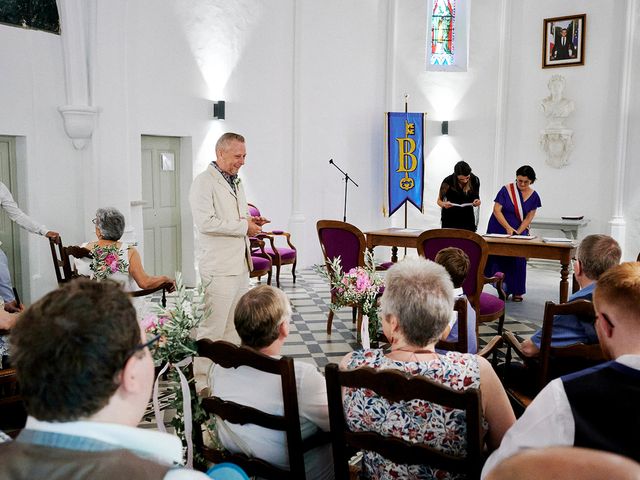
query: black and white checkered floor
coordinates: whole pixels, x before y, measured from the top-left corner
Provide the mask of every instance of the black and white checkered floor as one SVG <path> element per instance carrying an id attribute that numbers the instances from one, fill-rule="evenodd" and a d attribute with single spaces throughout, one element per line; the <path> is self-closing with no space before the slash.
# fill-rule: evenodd
<path id="1" fill-rule="evenodd" d="M 281 287 L 290 299 L 293 307 L 293 315 L 289 338 L 283 348 L 283 354 L 314 364 L 322 370 L 328 363 L 337 362 L 346 354 L 360 347 L 356 341 L 355 326 L 352 322 L 351 310 L 347 308 L 335 313 L 331 335 L 326 333 L 326 325 L 330 302 L 328 282 L 311 269 L 305 269 L 297 272 L 297 280 L 295 284 L 288 268 L 281 273 Z M 527 337 L 541 326 L 545 300 L 557 300 L 559 280 L 559 268 L 554 265 L 544 264 L 530 264 L 528 268 L 528 292 L 523 303 L 507 302 L 507 314 L 504 328 L 521 337 Z M 497 333 L 497 323 L 493 322 L 479 325 L 479 346 L 481 347 Z M 159 298 L 153 298 L 154 302 L 159 302 Z M 173 295 L 169 295 L 169 303 Z"/>
<path id="2" fill-rule="evenodd" d="M 338 362 L 346 354 L 360 347 L 355 338 L 355 326 L 352 322 L 351 310 L 346 308 L 338 312 L 334 317 L 331 335 L 326 334 L 326 325 L 330 302 L 329 284 L 311 269 L 299 271 L 295 285 L 288 270 L 281 274 L 281 287 L 291 300 L 293 307 L 293 320 L 290 335 L 283 348 L 283 354 L 314 364 L 323 370 L 327 363 Z M 505 328 L 521 337 L 526 337 L 532 334 L 541 324 L 544 301 L 557 297 L 559 275 L 553 267 L 529 267 L 529 294 L 523 303 L 507 302 L 507 317 L 505 321 Z M 479 326 L 480 348 L 497 333 L 497 323 L 486 323 Z"/>

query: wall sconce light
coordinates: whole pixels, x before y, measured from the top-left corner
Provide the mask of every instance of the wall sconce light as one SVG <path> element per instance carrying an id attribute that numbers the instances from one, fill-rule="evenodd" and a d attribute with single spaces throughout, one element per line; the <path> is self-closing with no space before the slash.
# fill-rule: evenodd
<path id="1" fill-rule="evenodd" d="M 449 131 L 449 122 L 445 120 L 445 121 L 442 122 L 441 127 L 441 131 L 442 135 L 448 135 Z"/>
<path id="2" fill-rule="evenodd" d="M 217 101 L 213 103 L 213 118 L 222 120 L 225 119 L 225 101 Z"/>

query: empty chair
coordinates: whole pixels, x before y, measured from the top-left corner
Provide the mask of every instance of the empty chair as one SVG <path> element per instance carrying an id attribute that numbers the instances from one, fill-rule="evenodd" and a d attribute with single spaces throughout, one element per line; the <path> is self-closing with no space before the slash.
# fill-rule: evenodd
<path id="1" fill-rule="evenodd" d="M 347 272 L 353 268 L 366 266 L 364 258 L 366 246 L 366 241 L 363 233 L 355 226 L 345 222 L 330 220 L 321 220 L 317 222 L 317 231 L 326 267 L 331 272 L 331 263 L 335 258 L 340 257 L 343 272 Z M 362 321 L 362 312 L 355 304 L 352 308 L 354 321 L 357 314 L 357 332 L 360 332 L 360 328 Z M 330 334 L 334 313 L 331 309 L 328 314 L 327 325 L 327 333 Z M 331 290 L 331 302 L 334 302 L 335 291 Z"/>
<path id="2" fill-rule="evenodd" d="M 272 270 L 272 263 L 271 256 L 265 251 L 265 241 L 255 237 L 249 237 L 250 243 L 253 268 L 250 273 L 250 278 L 257 278 L 260 280 L 261 276 L 267 275 L 267 284 L 271 286 Z"/>
<path id="3" fill-rule="evenodd" d="M 296 247 L 292 244 L 290 233 L 282 230 L 273 230 L 268 232 L 264 232 L 257 237 L 268 241 L 268 245 L 265 245 L 265 250 L 271 258 L 273 264 L 276 268 L 276 286 L 280 288 L 280 275 L 281 267 L 285 265 L 292 265 L 293 284 L 296 280 L 296 276 L 297 252 Z M 259 210 L 254 204 L 248 204 L 249 212 L 252 216 L 262 216 Z M 278 237 L 286 239 L 286 246 L 282 245 L 276 245 Z"/>

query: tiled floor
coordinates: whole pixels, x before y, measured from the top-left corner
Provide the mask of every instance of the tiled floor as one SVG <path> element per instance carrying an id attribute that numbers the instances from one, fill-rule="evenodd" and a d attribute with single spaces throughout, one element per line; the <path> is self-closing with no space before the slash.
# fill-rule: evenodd
<path id="1" fill-rule="evenodd" d="M 282 353 L 314 364 L 323 369 L 329 362 L 338 362 L 347 353 L 359 347 L 355 338 L 355 327 L 352 322 L 350 309 L 346 308 L 338 312 L 334 317 L 331 335 L 326 334 L 326 324 L 330 301 L 328 282 L 309 269 L 298 272 L 296 285 L 288 272 L 281 274 L 281 287 L 288 294 L 293 306 L 293 323 L 290 336 L 284 346 Z M 507 315 L 504 327 L 520 336 L 530 336 L 541 324 L 545 300 L 557 300 L 559 280 L 559 268 L 554 265 L 530 265 L 528 273 L 528 292 L 523 303 L 507 302 Z M 493 323 L 479 325 L 480 347 L 496 334 L 498 326 Z"/>

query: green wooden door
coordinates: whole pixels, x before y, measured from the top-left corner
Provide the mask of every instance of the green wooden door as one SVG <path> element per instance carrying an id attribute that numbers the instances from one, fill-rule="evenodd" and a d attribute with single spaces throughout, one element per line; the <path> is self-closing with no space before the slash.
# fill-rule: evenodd
<path id="1" fill-rule="evenodd" d="M 25 292 L 21 291 L 22 283 L 21 258 L 19 235 L 19 226 L 12 221 L 4 210 L 0 208 L 0 240 L 2 249 L 8 257 L 9 269 L 14 285 L 18 290 L 22 300 L 25 300 Z M 4 183 L 11 192 L 14 198 L 17 198 L 16 152 L 15 143 L 15 137 L 0 136 L 0 181 Z"/>
<path id="2" fill-rule="evenodd" d="M 173 278 L 176 271 L 181 271 L 181 234 L 179 180 L 180 138 L 170 137 L 142 136 L 142 199 L 146 202 L 143 206 L 144 254 L 143 262 L 146 272 L 153 275 L 167 275 Z"/>

